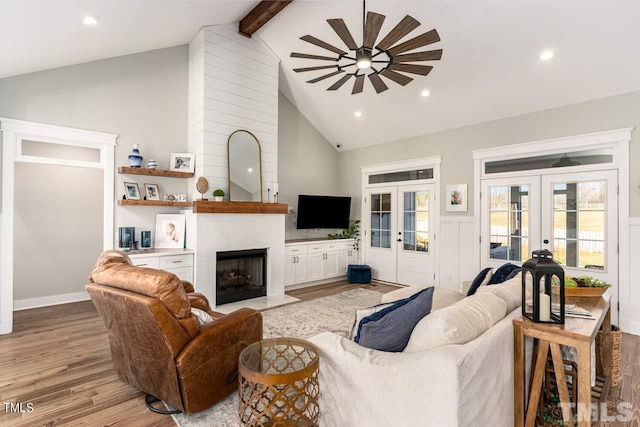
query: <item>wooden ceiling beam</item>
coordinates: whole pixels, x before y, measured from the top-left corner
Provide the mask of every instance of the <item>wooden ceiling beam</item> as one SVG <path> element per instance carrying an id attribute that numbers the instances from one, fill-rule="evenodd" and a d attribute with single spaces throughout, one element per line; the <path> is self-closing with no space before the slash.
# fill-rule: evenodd
<path id="1" fill-rule="evenodd" d="M 294 0 L 285 0 L 281 1 L 277 0 L 263 0 L 239 22 L 239 33 L 249 38 L 258 30 L 283 9 Z"/>

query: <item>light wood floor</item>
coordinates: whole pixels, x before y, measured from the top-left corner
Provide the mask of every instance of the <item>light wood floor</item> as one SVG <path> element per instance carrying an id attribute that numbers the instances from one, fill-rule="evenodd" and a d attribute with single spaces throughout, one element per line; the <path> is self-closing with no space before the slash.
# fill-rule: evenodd
<path id="1" fill-rule="evenodd" d="M 87 426 L 175 426 L 172 417 L 152 413 L 145 407 L 143 395 L 132 387 L 118 380 L 113 369 L 106 330 L 91 301 L 75 303 L 16 312 L 14 319 L 14 332 L 0 337 L 0 408 L 0 426 L 51 426 L 64 425 Z M 619 402 L 633 402 L 633 421 L 607 423 L 606 426 L 640 426 L 640 337 L 625 334 L 623 338 L 623 359 L 624 379 L 620 386 L 612 390 L 611 400 L 615 405 Z M 355 285 L 343 281 L 286 292 L 302 300 L 310 300 L 360 287 L 385 293 L 397 288 L 386 284 Z M 23 410 L 28 411 L 27 402 L 32 404 L 32 412 L 12 413 L 4 411 L 7 403 L 23 403 Z"/>

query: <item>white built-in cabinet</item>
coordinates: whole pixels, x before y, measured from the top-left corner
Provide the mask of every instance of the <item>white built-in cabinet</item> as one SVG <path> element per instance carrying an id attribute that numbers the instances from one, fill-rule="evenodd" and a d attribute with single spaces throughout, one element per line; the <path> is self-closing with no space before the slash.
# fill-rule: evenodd
<path id="1" fill-rule="evenodd" d="M 193 282 L 193 251 L 189 249 L 152 249 L 148 250 L 135 251 L 135 253 L 128 253 L 133 265 L 143 267 L 159 269 L 165 270 L 175 274 L 182 280 Z"/>
<path id="2" fill-rule="evenodd" d="M 310 282 L 334 278 L 346 275 L 348 265 L 357 262 L 357 255 L 353 245 L 354 239 L 343 239 L 341 240 L 328 240 L 297 242 L 286 242 L 285 247 L 286 258 L 285 263 L 285 287 Z"/>

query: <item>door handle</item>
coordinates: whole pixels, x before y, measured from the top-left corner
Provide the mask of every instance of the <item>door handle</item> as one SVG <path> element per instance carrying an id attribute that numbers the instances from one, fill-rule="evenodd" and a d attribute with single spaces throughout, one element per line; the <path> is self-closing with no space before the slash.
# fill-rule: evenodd
<path id="1" fill-rule="evenodd" d="M 402 242 L 402 239 L 397 239 L 397 242 Z"/>

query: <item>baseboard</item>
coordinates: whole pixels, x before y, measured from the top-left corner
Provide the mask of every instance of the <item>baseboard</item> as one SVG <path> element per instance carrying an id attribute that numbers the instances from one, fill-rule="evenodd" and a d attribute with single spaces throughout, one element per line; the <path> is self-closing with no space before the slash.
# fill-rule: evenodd
<path id="1" fill-rule="evenodd" d="M 305 288 L 313 286 L 345 280 L 348 277 L 346 276 L 339 276 L 320 280 L 316 281 L 308 282 L 292 285 L 285 287 L 285 292 L 288 291 Z"/>
<path id="2" fill-rule="evenodd" d="M 640 336 L 640 322 L 629 322 L 629 330 L 624 330 L 623 328 L 622 332 Z"/>
<path id="3" fill-rule="evenodd" d="M 90 298 L 87 291 L 57 295 L 35 298 L 19 300 L 14 300 L 14 311 L 17 311 L 35 308 L 68 303 L 89 300 Z"/>

